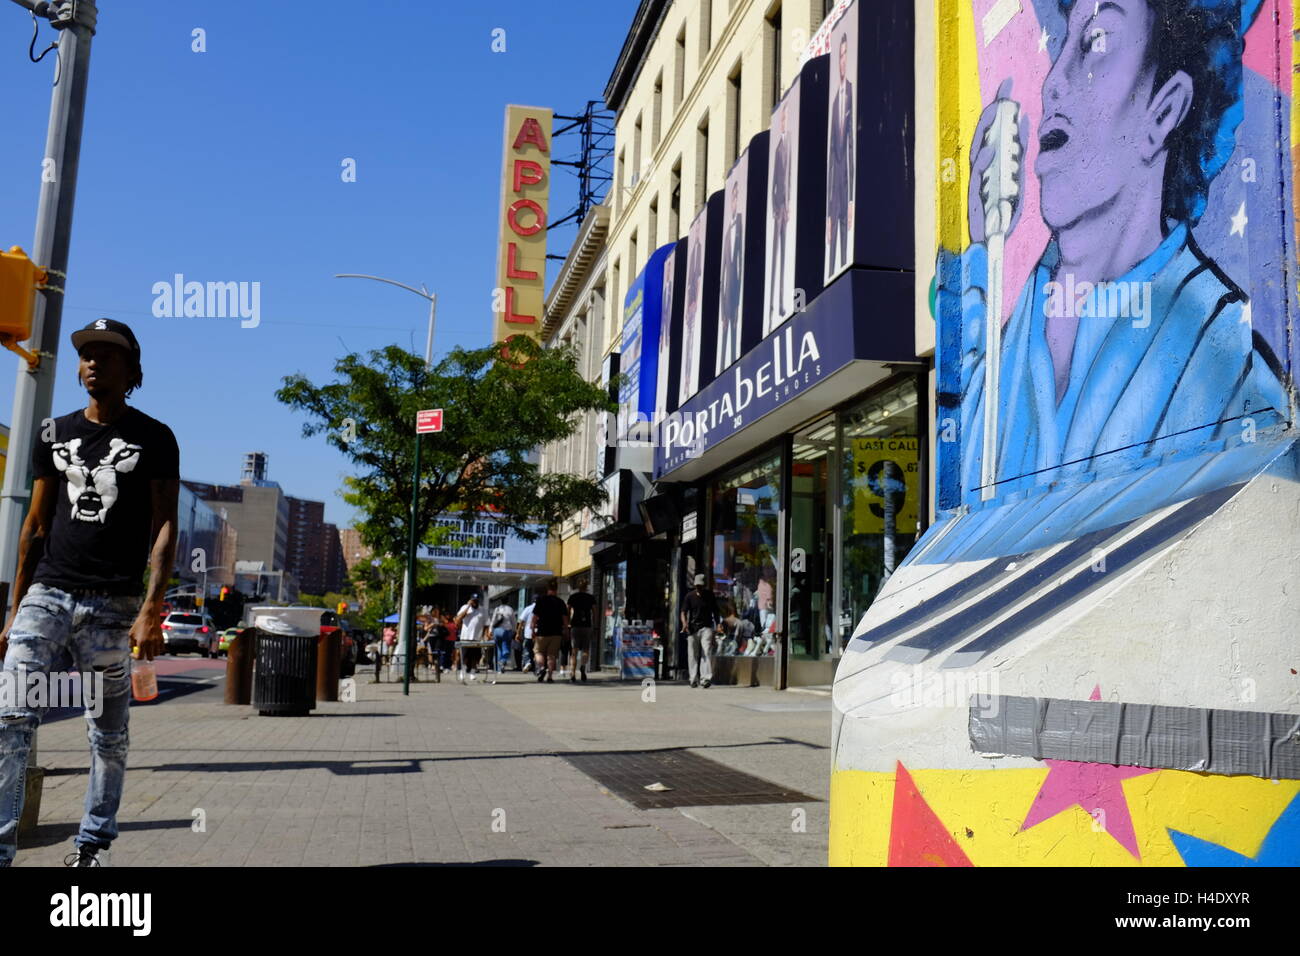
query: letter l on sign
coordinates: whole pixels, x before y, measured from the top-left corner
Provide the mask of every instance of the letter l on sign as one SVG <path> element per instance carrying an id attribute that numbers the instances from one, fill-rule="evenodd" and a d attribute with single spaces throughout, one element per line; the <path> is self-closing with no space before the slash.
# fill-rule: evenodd
<path id="1" fill-rule="evenodd" d="M 443 428 L 443 409 L 434 409 L 430 410 L 422 410 L 417 412 L 416 430 L 417 434 L 442 432 Z"/>

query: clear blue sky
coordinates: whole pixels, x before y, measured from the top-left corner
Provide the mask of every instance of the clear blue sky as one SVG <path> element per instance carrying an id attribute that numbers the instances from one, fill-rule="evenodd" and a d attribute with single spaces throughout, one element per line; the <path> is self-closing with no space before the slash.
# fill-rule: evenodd
<path id="1" fill-rule="evenodd" d="M 85 404 L 67 334 L 104 314 L 131 323 L 142 344 L 146 383 L 131 402 L 174 428 L 181 447 L 184 478 L 233 484 L 245 451 L 269 453 L 269 475 L 293 496 L 325 501 L 327 519 L 346 526 L 353 517 L 337 493 L 349 462 L 319 438 L 301 438 L 302 419 L 272 397 L 283 376 L 297 372 L 325 382 L 338 356 L 396 342 L 423 353 L 428 303 L 404 290 L 361 280 L 334 279 L 335 272 L 375 273 L 439 293 L 435 355 L 455 345 L 479 347 L 490 341 L 504 106 L 508 103 L 549 106 L 570 114 L 601 95 L 637 6 L 636 0 L 452 3 L 437 0 L 329 0 L 304 4 L 245 0 L 170 2 L 100 0 L 53 411 L 60 415 Z M 55 56 L 29 63 L 30 15 L 8 0 L 0 0 L 0 183 L 0 244 L 31 250 Z M 177 273 L 195 281 L 261 282 L 261 325 L 247 330 L 236 319 L 154 318 L 152 286 Z M 17 358 L 0 354 L 0 422 L 10 424 Z M 569 170 L 556 169 L 551 204 L 556 218 L 573 207 L 577 184 Z M 565 254 L 576 230 L 568 226 L 552 233 L 551 252 Z M 577 138 L 565 137 L 553 149 L 555 158 L 575 158 Z M 357 183 L 340 180 L 343 158 L 356 159 Z M 206 53 L 191 52 L 194 28 L 206 29 Z M 491 52 L 493 29 L 505 29 L 506 52 Z M 55 37 L 45 24 L 37 50 Z"/>

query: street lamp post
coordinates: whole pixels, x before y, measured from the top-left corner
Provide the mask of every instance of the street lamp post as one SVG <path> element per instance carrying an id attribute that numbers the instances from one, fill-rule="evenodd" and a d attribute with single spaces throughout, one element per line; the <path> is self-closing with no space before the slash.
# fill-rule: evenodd
<path id="1" fill-rule="evenodd" d="M 415 441 L 411 507 L 408 525 L 408 542 L 406 567 L 404 576 L 403 593 L 399 619 L 400 648 L 404 658 L 403 693 L 408 696 L 412 674 L 414 640 L 413 635 L 414 620 L 413 595 L 415 584 L 415 567 L 417 544 L 418 504 L 420 470 L 421 434 L 417 432 Z M 397 286 L 422 297 L 430 303 L 425 361 L 426 376 L 431 364 L 437 297 L 421 285 L 420 289 L 389 279 L 367 274 L 336 274 L 336 277 L 369 279 Z"/>

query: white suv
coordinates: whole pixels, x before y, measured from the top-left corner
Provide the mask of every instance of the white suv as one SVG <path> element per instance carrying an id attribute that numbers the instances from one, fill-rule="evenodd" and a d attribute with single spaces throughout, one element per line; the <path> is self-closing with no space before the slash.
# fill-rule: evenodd
<path id="1" fill-rule="evenodd" d="M 182 610 L 170 612 L 162 624 L 165 651 L 169 653 L 192 651 L 211 657 L 215 655 L 219 640 L 219 635 L 214 626 L 212 620 L 206 613 L 199 611 Z"/>

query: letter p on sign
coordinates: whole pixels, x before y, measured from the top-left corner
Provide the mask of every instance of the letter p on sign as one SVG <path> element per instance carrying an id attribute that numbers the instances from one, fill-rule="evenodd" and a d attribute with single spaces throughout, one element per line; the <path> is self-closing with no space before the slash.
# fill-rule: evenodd
<path id="1" fill-rule="evenodd" d="M 443 409 L 433 409 L 431 410 L 422 410 L 417 412 L 416 433 L 420 434 L 441 432 L 443 428 Z"/>

